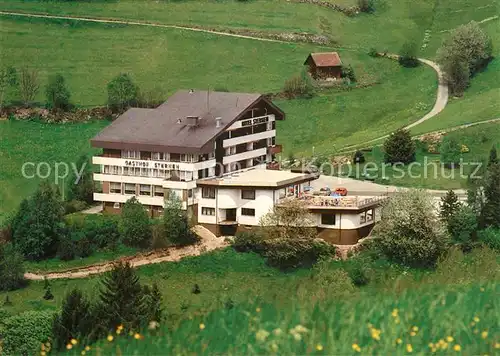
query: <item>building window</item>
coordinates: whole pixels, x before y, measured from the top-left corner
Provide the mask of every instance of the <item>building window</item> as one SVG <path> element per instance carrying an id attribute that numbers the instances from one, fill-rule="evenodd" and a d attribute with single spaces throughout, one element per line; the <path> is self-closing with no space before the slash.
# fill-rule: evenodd
<path id="1" fill-rule="evenodd" d="M 125 194 L 128 195 L 135 195 L 136 193 L 136 188 L 135 184 L 127 184 L 129 183 L 125 184 Z"/>
<path id="2" fill-rule="evenodd" d="M 149 185 L 142 185 L 141 183 L 140 188 L 140 195 L 151 196 L 151 186 Z"/>
<path id="3" fill-rule="evenodd" d="M 373 210 L 369 210 L 365 212 L 364 212 L 359 215 L 360 217 L 360 224 L 364 224 L 369 222 L 373 220 Z"/>
<path id="4" fill-rule="evenodd" d="M 211 199 L 215 199 L 215 188 L 211 187 L 203 187 L 202 190 L 202 198 Z"/>
<path id="5" fill-rule="evenodd" d="M 154 196 L 158 196 L 163 197 L 164 195 L 164 191 L 162 186 L 154 186 L 153 188 L 154 192 Z"/>
<path id="6" fill-rule="evenodd" d="M 140 168 L 140 175 L 144 177 L 148 177 L 149 175 L 149 169 L 145 168 Z"/>
<path id="7" fill-rule="evenodd" d="M 247 208 L 242 208 L 241 213 L 241 215 L 248 216 L 255 216 L 255 209 Z"/>
<path id="8" fill-rule="evenodd" d="M 121 194 L 121 183 L 111 182 L 110 185 L 110 193 L 119 194 Z"/>
<path id="9" fill-rule="evenodd" d="M 201 211 L 202 215 L 215 216 L 215 208 L 203 207 L 202 206 Z"/>
<path id="10" fill-rule="evenodd" d="M 255 200 L 255 190 L 251 189 L 243 189 L 241 192 L 241 197 L 242 199 L 251 200 Z"/>
<path id="11" fill-rule="evenodd" d="M 193 196 L 193 189 L 188 189 L 188 198 L 192 198 Z"/>
<path id="12" fill-rule="evenodd" d="M 113 204 L 113 208 L 115 209 L 119 209 L 120 207 L 120 203 L 116 202 Z"/>
<path id="13" fill-rule="evenodd" d="M 161 154 L 162 153 L 157 152 L 153 152 L 152 155 L 152 159 L 155 160 L 160 160 Z"/>
<path id="14" fill-rule="evenodd" d="M 321 224 L 324 225 L 335 225 L 336 221 L 335 217 L 336 218 L 335 214 L 321 214 Z"/>
<path id="15" fill-rule="evenodd" d="M 135 158 L 139 159 L 140 157 L 140 151 L 133 151 L 123 150 L 122 153 L 122 158 L 137 159 Z"/>

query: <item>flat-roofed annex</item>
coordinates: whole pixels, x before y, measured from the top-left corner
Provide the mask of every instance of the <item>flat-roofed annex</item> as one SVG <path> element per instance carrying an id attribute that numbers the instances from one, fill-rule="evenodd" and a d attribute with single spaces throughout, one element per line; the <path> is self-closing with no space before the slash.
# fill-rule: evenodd
<path id="1" fill-rule="evenodd" d="M 217 178 L 208 178 L 197 180 L 197 186 L 239 187 L 256 187 L 279 188 L 311 181 L 318 178 L 318 174 L 293 173 L 289 171 L 273 170 L 268 170 L 256 168 L 230 174 Z"/>
<path id="2" fill-rule="evenodd" d="M 276 120 L 284 120 L 285 114 L 263 95 L 255 93 L 243 93 L 196 91 L 178 91 L 156 109 L 131 108 L 115 120 L 112 124 L 105 128 L 91 140 L 92 146 L 102 148 L 168 152 L 177 153 L 208 153 L 213 151 L 213 141 L 234 122 L 240 119 L 254 107 L 260 104 L 265 105 L 267 113 L 275 115 Z M 187 117 L 199 117 L 194 126 Z"/>

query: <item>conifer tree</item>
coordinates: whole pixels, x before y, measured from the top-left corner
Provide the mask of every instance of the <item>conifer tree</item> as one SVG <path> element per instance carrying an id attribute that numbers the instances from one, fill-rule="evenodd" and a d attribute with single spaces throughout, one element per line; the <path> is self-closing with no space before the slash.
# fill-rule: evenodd
<path id="1" fill-rule="evenodd" d="M 143 289 L 145 296 L 145 302 L 147 314 L 144 321 L 147 322 L 161 322 L 164 316 L 164 311 L 162 305 L 162 295 L 156 283 L 155 283 L 150 287 L 146 285 Z"/>
<path id="2" fill-rule="evenodd" d="M 496 148 L 497 147 L 493 146 L 490 151 L 490 153 L 488 163 L 488 167 L 489 167 L 493 164 L 498 164 L 499 162 Z"/>
<path id="3" fill-rule="evenodd" d="M 480 219 L 480 227 L 483 228 L 491 227 L 500 228 L 500 163 L 492 164 L 488 167 L 487 175 L 485 180 L 484 191 L 485 202 L 483 207 L 482 207 Z"/>
<path id="4" fill-rule="evenodd" d="M 163 220 L 166 238 L 173 243 L 179 245 L 185 245 L 193 243 L 196 241 L 195 235 L 191 232 L 188 221 L 187 215 L 182 211 L 180 199 L 172 193 L 168 195 L 168 199 L 165 204 Z"/>
<path id="5" fill-rule="evenodd" d="M 75 288 L 69 293 L 65 297 L 63 301 L 61 312 L 55 315 L 53 322 L 53 337 L 56 350 L 62 350 L 69 343 L 72 338 L 79 340 L 86 338 L 90 333 L 92 328 L 91 315 L 91 304 L 79 289 Z"/>
<path id="6" fill-rule="evenodd" d="M 384 143 L 384 159 L 386 163 L 392 163 L 390 164 L 400 163 L 407 164 L 413 162 L 415 159 L 416 146 L 414 141 L 412 140 L 411 135 L 409 131 L 404 129 L 399 129 L 390 135 Z"/>
<path id="7" fill-rule="evenodd" d="M 145 322 L 144 318 L 147 314 L 145 300 L 143 290 L 140 283 L 139 278 L 129 263 L 125 263 L 120 262 L 102 279 L 102 288 L 100 292 L 96 318 L 100 319 L 101 325 L 101 330 L 107 332 L 114 329 L 119 325 L 123 325 L 126 329 L 135 329 L 140 327 Z"/>
<path id="8" fill-rule="evenodd" d="M 440 215 L 441 220 L 447 223 L 451 220 L 449 219 L 454 216 L 459 209 L 461 205 L 458 199 L 458 197 L 453 190 L 449 190 L 444 197 L 441 198 L 441 202 Z"/>

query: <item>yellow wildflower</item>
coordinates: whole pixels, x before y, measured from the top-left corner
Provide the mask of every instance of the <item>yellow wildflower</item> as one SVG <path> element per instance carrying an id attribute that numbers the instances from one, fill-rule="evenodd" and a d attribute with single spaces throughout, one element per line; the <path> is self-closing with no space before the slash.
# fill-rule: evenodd
<path id="1" fill-rule="evenodd" d="M 402 339 L 401 338 L 397 338 L 395 342 L 397 342 L 395 343 L 399 345 L 402 344 Z"/>
<path id="2" fill-rule="evenodd" d="M 354 343 L 353 345 L 352 343 L 352 349 L 357 352 L 360 352 L 361 350 L 360 346 L 358 344 Z"/>
<path id="3" fill-rule="evenodd" d="M 419 328 L 417 326 L 413 326 L 412 329 L 412 331 L 417 332 L 418 332 Z"/>
<path id="4" fill-rule="evenodd" d="M 459 344 L 455 344 L 453 347 L 453 350 L 458 352 L 461 351 L 461 346 Z"/>
<path id="5" fill-rule="evenodd" d="M 484 340 L 485 339 L 488 337 L 488 331 L 484 330 L 481 334 L 481 336 Z"/>
<path id="6" fill-rule="evenodd" d="M 280 336 L 283 332 L 280 328 L 277 328 L 273 330 L 273 334 L 276 336 Z"/>
<path id="7" fill-rule="evenodd" d="M 117 329 L 116 332 L 117 335 L 120 335 L 122 331 L 122 329 Z"/>
<path id="8" fill-rule="evenodd" d="M 134 335 L 134 339 L 137 339 L 135 340 L 141 339 L 141 335 L 139 333 L 135 333 Z"/>
<path id="9" fill-rule="evenodd" d="M 480 290 L 482 292 L 486 291 L 485 290 L 484 287 L 481 287 Z"/>
<path id="10" fill-rule="evenodd" d="M 160 325 L 157 321 L 153 321 L 149 322 L 148 328 L 149 330 L 153 330 L 157 329 Z"/>
<path id="11" fill-rule="evenodd" d="M 439 346 L 444 350 L 446 350 L 448 347 L 448 343 L 446 342 L 443 343 Z"/>
<path id="12" fill-rule="evenodd" d="M 256 339 L 261 342 L 265 341 L 269 335 L 269 332 L 265 331 L 267 330 L 260 329 L 256 334 Z"/>
<path id="13" fill-rule="evenodd" d="M 70 350 L 71 348 L 72 350 L 73 345 L 69 343 L 69 344 L 66 345 L 66 349 Z"/>
<path id="14" fill-rule="evenodd" d="M 40 356 L 46 356 L 46 352 L 45 351 L 41 351 L 40 354 Z"/>
<path id="15" fill-rule="evenodd" d="M 298 333 L 294 333 L 293 336 L 296 341 L 300 341 L 302 338 L 302 336 Z"/>
<path id="16" fill-rule="evenodd" d="M 396 308 L 394 309 L 393 310 L 391 314 L 392 316 L 393 317 L 395 318 L 398 317 L 399 310 Z"/>
<path id="17" fill-rule="evenodd" d="M 124 328 L 122 324 L 121 324 L 117 326 L 118 331 L 119 330 L 123 330 L 123 328 Z"/>
<path id="18" fill-rule="evenodd" d="M 413 351 L 412 345 L 411 344 L 407 344 L 406 346 L 406 350 L 408 353 L 412 353 Z"/>
<path id="19" fill-rule="evenodd" d="M 433 348 L 435 347 L 433 343 L 429 343 L 428 346 L 428 347 L 432 349 Z"/>
<path id="20" fill-rule="evenodd" d="M 76 339 L 72 338 L 70 342 L 72 345 L 76 345 L 78 342 Z"/>
<path id="21" fill-rule="evenodd" d="M 200 330 L 204 330 L 205 328 L 205 324 L 201 323 L 200 324 L 199 326 Z"/>
<path id="22" fill-rule="evenodd" d="M 417 335 L 417 333 L 413 331 L 412 330 L 410 334 L 412 337 Z"/>
<path id="23" fill-rule="evenodd" d="M 381 329 L 380 331 L 380 329 L 372 328 L 371 329 L 371 337 L 376 340 L 380 340 Z"/>
<path id="24" fill-rule="evenodd" d="M 257 307 L 256 310 L 257 313 L 260 313 L 261 312 L 261 308 L 259 307 Z"/>
<path id="25" fill-rule="evenodd" d="M 82 356 L 86 354 L 86 351 L 84 350 L 82 350 L 81 353 Z"/>
<path id="26" fill-rule="evenodd" d="M 398 318 L 396 318 L 395 321 L 396 324 L 399 324 L 400 323 L 400 319 Z"/>
<path id="27" fill-rule="evenodd" d="M 494 347 L 496 349 L 500 349 L 500 343 L 499 342 L 495 342 Z"/>
<path id="28" fill-rule="evenodd" d="M 296 325 L 292 330 L 297 333 L 307 333 L 308 331 L 308 329 L 303 326 L 299 324 L 300 325 Z"/>
<path id="29" fill-rule="evenodd" d="M 114 338 L 112 335 L 108 335 L 107 337 L 107 341 L 110 342 L 112 342 Z"/>
<path id="30" fill-rule="evenodd" d="M 277 352 L 278 348 L 277 344 L 276 343 L 272 343 L 271 345 L 271 349 L 273 352 Z"/>
<path id="31" fill-rule="evenodd" d="M 321 344 L 317 344 L 316 346 L 316 350 L 318 351 L 322 351 L 323 350 L 323 346 Z"/>
<path id="32" fill-rule="evenodd" d="M 455 339 L 451 336 L 447 336 L 446 339 L 447 342 L 453 342 L 454 340 Z"/>
<path id="33" fill-rule="evenodd" d="M 470 324 L 471 327 L 475 326 L 476 324 L 473 320 Z"/>
<path id="34" fill-rule="evenodd" d="M 473 321 L 477 323 L 480 321 L 479 317 L 475 316 L 474 315 Z"/>
<path id="35" fill-rule="evenodd" d="M 90 351 L 91 347 L 89 346 L 85 346 L 85 351 Z"/>
<path id="36" fill-rule="evenodd" d="M 474 334 L 478 334 L 479 332 L 479 331 L 476 327 L 473 331 Z"/>

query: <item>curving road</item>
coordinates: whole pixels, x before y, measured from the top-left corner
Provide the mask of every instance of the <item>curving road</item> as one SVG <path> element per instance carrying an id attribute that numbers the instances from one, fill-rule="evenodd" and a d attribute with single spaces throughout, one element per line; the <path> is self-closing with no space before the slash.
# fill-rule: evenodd
<path id="1" fill-rule="evenodd" d="M 434 117 L 444 110 L 448 102 L 449 98 L 449 89 L 444 77 L 444 73 L 441 69 L 438 64 L 428 59 L 418 58 L 420 62 L 432 68 L 436 72 L 438 80 L 438 87 L 435 104 L 431 111 L 427 113 L 424 117 L 404 127 L 404 129 L 410 129 Z M 366 141 L 361 144 L 357 144 L 353 145 L 345 146 L 340 149 L 341 152 L 381 140 L 387 138 L 391 134 L 387 134 L 376 138 Z M 393 59 L 397 59 L 400 57 L 395 54 L 387 54 L 386 57 Z"/>

